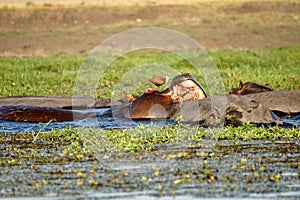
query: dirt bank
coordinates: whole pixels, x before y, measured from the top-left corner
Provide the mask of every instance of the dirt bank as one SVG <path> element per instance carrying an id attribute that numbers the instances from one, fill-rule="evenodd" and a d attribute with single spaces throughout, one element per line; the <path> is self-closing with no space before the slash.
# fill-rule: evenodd
<path id="1" fill-rule="evenodd" d="M 105 39 L 115 34 L 132 28 L 154 26 L 174 29 L 190 36 L 195 39 L 203 46 L 208 49 L 232 48 L 241 49 L 275 47 L 289 45 L 300 45 L 300 2 L 287 2 L 283 1 L 269 2 L 243 2 L 196 2 L 192 2 L 185 5 L 176 3 L 162 4 L 155 2 L 124 5 L 109 5 L 104 3 L 96 5 L 84 2 L 71 4 L 25 3 L 20 7 L 13 4 L 1 4 L 0 21 L 0 55 L 50 55 L 63 53 L 68 54 L 75 54 L 88 52 Z"/>

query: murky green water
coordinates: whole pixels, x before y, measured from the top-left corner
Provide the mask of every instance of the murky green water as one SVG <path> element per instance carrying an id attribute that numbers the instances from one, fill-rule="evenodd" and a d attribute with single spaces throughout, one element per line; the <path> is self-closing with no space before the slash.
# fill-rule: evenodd
<path id="1" fill-rule="evenodd" d="M 163 144 L 158 146 L 154 152 L 126 153 L 98 153 L 86 156 L 76 149 L 72 143 L 68 142 L 46 141 L 38 139 L 33 142 L 32 137 L 26 137 L 33 132 L 44 131 L 67 126 L 80 127 L 91 125 L 101 128 L 115 128 L 134 127 L 138 123 L 133 121 L 116 122 L 111 118 L 100 119 L 89 119 L 72 122 L 42 124 L 7 122 L 1 121 L 3 136 L 0 142 L 0 193 L 1 197 L 25 197 L 49 199 L 49 198 L 64 199 L 69 198 L 74 199 L 90 198 L 113 199 L 200 199 L 210 198 L 219 199 L 230 197 L 236 199 L 245 198 L 279 198 L 300 199 L 300 144 L 299 139 L 279 140 L 258 140 L 242 141 L 224 140 L 218 141 L 204 139 L 196 143 Z M 154 122 L 148 121 L 143 121 L 139 123 L 149 124 Z M 299 123 L 299 119 L 295 118 L 293 123 Z M 168 123 L 164 121 L 161 125 Z M 22 134 L 13 134 L 15 132 Z"/>
<path id="2" fill-rule="evenodd" d="M 221 198 L 230 197 L 240 198 L 244 197 L 253 198 L 299 198 L 300 190 L 300 144 L 298 140 L 292 141 L 281 140 L 273 141 L 260 140 L 252 141 L 236 141 L 226 140 L 222 141 L 204 140 L 196 144 L 192 144 L 162 145 L 157 151 L 148 153 L 102 153 L 87 157 L 78 158 L 66 150 L 70 148 L 70 144 L 47 144 L 40 141 L 35 153 L 28 153 L 32 147 L 26 139 L 19 139 L 18 145 L 13 144 L 16 140 L 7 138 L 0 144 L 2 164 L 0 168 L 0 193 L 2 197 L 49 197 L 66 198 L 97 197 L 103 199 L 150 199 L 156 199 L 160 197 L 164 199 L 202 198 L 207 197 Z"/>

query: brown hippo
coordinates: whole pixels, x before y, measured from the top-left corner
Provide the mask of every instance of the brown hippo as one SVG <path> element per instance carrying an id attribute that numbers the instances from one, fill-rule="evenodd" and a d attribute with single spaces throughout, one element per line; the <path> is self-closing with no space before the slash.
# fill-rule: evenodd
<path id="1" fill-rule="evenodd" d="M 229 92 L 229 94 L 245 95 L 250 94 L 263 92 L 272 91 L 272 89 L 267 86 L 269 85 L 264 85 L 252 82 L 248 82 L 244 83 L 241 81 L 240 80 L 240 84 L 238 88 L 232 88 Z"/>
<path id="2" fill-rule="evenodd" d="M 0 119 L 3 120 L 11 121 L 24 122 L 39 122 L 46 123 L 50 121 L 60 122 L 65 121 L 70 121 L 76 119 L 80 119 L 96 117 L 96 113 L 92 112 L 85 112 L 87 113 L 76 111 L 68 110 L 57 108 L 48 107 L 28 106 L 2 106 L 4 107 L 0 107 Z"/>
<path id="3" fill-rule="evenodd" d="M 97 107 L 109 107 L 111 104 L 109 100 L 103 99 L 95 99 L 87 97 L 56 97 L 34 96 L 14 96 L 10 97 L 0 98 L 0 120 L 14 121 L 23 122 L 42 122 L 57 121 L 55 122 L 69 121 L 77 119 L 82 119 L 86 118 L 97 117 L 95 112 L 85 112 L 70 110 L 68 110 L 72 108 L 79 109 L 87 109 Z"/>
<path id="4" fill-rule="evenodd" d="M 131 104 L 128 105 L 114 111 L 114 115 L 118 117 L 123 117 L 135 119 L 156 118 L 170 118 L 176 111 L 176 109 L 182 102 L 199 100 L 207 97 L 206 93 L 202 86 L 189 74 L 187 73 L 176 76 L 172 81 L 170 87 L 163 91 L 158 91 L 151 88 L 145 91 L 141 96 L 137 97 L 129 98 L 133 99 Z M 130 95 L 127 97 L 131 97 Z"/>

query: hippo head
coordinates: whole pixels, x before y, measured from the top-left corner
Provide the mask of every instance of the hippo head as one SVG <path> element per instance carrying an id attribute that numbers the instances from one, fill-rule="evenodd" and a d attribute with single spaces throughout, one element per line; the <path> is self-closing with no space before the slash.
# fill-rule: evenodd
<path id="1" fill-rule="evenodd" d="M 133 101 L 129 107 L 128 111 L 126 115 L 127 117 L 135 119 L 148 118 L 169 118 L 173 115 L 177 108 L 182 102 L 187 101 L 199 100 L 208 97 L 202 86 L 189 74 L 182 74 L 175 77 L 172 81 L 170 87 L 165 90 L 161 92 L 153 89 L 148 89 L 140 96 Z"/>
<path id="2" fill-rule="evenodd" d="M 170 90 L 172 90 L 172 98 L 173 102 L 180 103 L 184 102 L 185 101 L 199 100 L 207 97 L 207 95 L 205 91 L 199 82 L 191 75 L 187 73 L 186 74 L 182 74 L 175 77 L 174 78 L 171 83 Z"/>
<path id="3" fill-rule="evenodd" d="M 260 84 L 252 82 L 248 82 L 244 83 L 241 81 L 240 80 L 239 87 L 237 88 L 232 88 L 229 92 L 229 94 L 245 95 L 250 94 L 263 92 L 272 91 L 272 90 L 267 84 L 265 85 Z"/>

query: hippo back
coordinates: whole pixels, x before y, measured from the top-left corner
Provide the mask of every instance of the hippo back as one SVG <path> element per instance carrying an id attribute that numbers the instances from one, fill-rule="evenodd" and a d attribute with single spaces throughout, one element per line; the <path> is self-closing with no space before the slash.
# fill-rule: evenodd
<path id="1" fill-rule="evenodd" d="M 173 102 L 170 95 L 163 95 L 158 92 L 154 92 L 152 93 L 145 93 L 143 94 L 131 104 L 129 110 L 129 114 L 130 118 L 134 119 L 151 118 L 168 118 L 174 106 Z"/>

